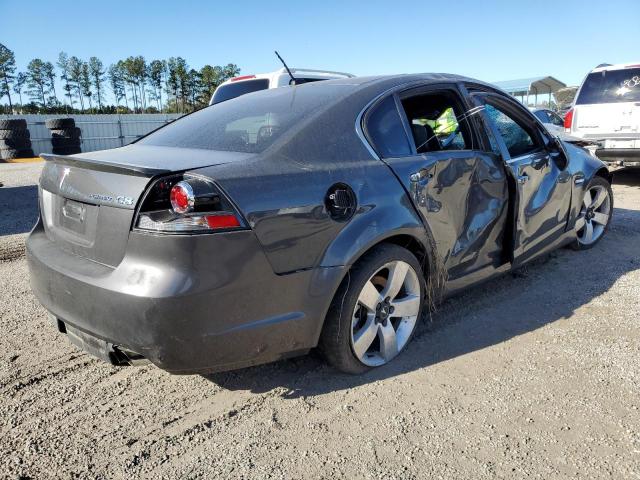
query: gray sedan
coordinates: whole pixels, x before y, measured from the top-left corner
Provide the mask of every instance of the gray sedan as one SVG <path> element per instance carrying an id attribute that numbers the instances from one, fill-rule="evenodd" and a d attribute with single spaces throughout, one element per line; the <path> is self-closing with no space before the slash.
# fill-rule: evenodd
<path id="1" fill-rule="evenodd" d="M 614 208 L 609 173 L 603 164 L 584 150 L 554 138 L 524 106 L 488 84 L 455 75 L 423 74 L 336 80 L 257 92 L 188 115 L 123 148 L 68 156 L 47 155 L 39 187 L 40 218 L 26 243 L 32 288 L 58 328 L 76 345 L 116 365 L 150 362 L 173 373 L 209 372 L 243 367 L 305 353 L 318 346 L 332 366 L 355 374 L 384 365 L 405 349 L 426 309 L 446 296 L 513 269 L 558 247 L 590 248 L 604 236 Z"/>

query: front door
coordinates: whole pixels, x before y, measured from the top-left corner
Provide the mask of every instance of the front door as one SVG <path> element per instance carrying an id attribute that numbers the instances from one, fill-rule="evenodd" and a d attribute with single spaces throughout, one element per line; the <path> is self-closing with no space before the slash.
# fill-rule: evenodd
<path id="1" fill-rule="evenodd" d="M 511 172 L 516 185 L 513 257 L 515 266 L 520 264 L 546 249 L 564 234 L 570 207 L 571 189 L 570 175 L 566 170 L 567 159 L 561 148 L 541 129 L 532 115 L 512 100 L 496 94 L 478 94 L 474 96 L 480 105 L 484 106 L 484 117 L 491 131 L 492 138 Z"/>

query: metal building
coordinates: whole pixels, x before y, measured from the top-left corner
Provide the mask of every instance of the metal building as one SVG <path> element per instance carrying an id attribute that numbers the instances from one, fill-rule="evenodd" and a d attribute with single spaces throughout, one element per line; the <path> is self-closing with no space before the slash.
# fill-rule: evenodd
<path id="1" fill-rule="evenodd" d="M 531 96 L 535 96 L 533 105 L 538 105 L 538 95 L 547 95 L 548 105 L 551 105 L 552 95 L 559 90 L 568 86 L 566 84 L 551 76 L 542 76 L 538 77 L 495 82 L 493 84 L 515 97 L 519 97 L 520 101 L 527 106 L 529 106 Z"/>

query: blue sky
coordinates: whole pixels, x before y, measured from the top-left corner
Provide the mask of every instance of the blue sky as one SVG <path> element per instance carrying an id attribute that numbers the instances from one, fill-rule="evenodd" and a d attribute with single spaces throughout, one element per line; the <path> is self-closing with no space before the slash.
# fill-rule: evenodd
<path id="1" fill-rule="evenodd" d="M 31 0 L 0 0 L 0 42 L 14 50 L 19 70 L 23 70 L 30 59 L 36 57 L 54 62 L 60 50 L 84 59 L 95 54 L 107 65 L 130 55 L 144 55 L 148 60 L 182 55 L 195 69 L 207 64 L 237 63 L 244 73 L 269 72 L 280 67 L 272 51 L 277 48 L 291 66 L 347 71 L 359 75 L 436 71 L 462 74 L 488 81 L 504 80 L 541 75 L 552 75 L 568 84 L 578 84 L 588 70 L 601 62 L 617 63 L 640 60 L 640 0 L 583 2 L 561 0 L 528 2 L 508 1 L 361 1 L 282 1 L 278 2 L 229 0 L 220 2 L 160 0 L 146 2 L 130 0 L 68 2 Z"/>

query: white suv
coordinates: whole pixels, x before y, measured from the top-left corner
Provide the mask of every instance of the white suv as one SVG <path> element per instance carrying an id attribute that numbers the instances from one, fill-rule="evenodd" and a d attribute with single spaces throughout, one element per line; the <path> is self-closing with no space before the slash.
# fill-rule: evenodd
<path id="1" fill-rule="evenodd" d="M 355 77 L 354 75 L 347 73 L 317 70 L 291 68 L 290 71 L 295 79 L 294 83 L 285 67 L 275 72 L 252 75 L 245 75 L 233 78 L 226 81 L 217 87 L 213 94 L 209 103 L 211 105 L 216 104 L 249 93 L 260 90 L 275 88 L 296 84 L 300 84 L 324 80 Z"/>
<path id="2" fill-rule="evenodd" d="M 602 145 L 595 153 L 600 159 L 612 165 L 634 167 L 640 167 L 640 63 L 633 64 L 601 65 L 591 71 L 586 77 L 577 93 L 572 109 L 567 112 L 564 121 L 564 127 L 569 134 L 588 140 L 598 140 Z"/>

